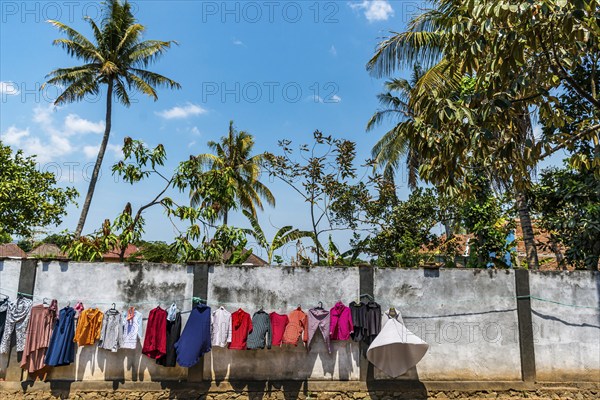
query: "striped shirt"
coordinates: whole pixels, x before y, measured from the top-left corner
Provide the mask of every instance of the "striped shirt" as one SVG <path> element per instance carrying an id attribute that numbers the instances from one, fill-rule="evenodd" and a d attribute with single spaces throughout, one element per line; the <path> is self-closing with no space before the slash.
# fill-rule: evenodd
<path id="1" fill-rule="evenodd" d="M 263 349 L 266 344 L 267 349 L 270 349 L 272 344 L 272 335 L 269 314 L 261 310 L 255 313 L 252 318 L 253 329 L 248 337 L 247 344 L 247 349 Z"/>

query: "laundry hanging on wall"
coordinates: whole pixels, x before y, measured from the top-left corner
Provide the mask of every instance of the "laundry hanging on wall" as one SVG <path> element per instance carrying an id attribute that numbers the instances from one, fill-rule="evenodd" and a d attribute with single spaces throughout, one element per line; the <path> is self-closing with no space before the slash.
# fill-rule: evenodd
<path id="1" fill-rule="evenodd" d="M 395 378 L 405 373 L 419 362 L 427 352 L 429 345 L 407 329 L 404 324 L 401 316 L 394 309 L 390 309 L 393 313 L 390 312 L 386 313 L 387 320 L 382 330 L 374 339 L 368 349 L 366 355 L 368 360 L 375 366 L 391 377 Z"/>
<path id="2" fill-rule="evenodd" d="M 59 311 L 56 301 L 33 306 L 30 299 L 21 296 L 14 302 L 0 300 L 0 330 L 2 341 L 0 350 L 9 345 L 12 331 L 17 332 L 17 351 L 25 350 L 21 367 L 32 373 L 46 366 L 56 367 L 72 364 L 75 359 L 75 344 L 82 346 L 96 345 L 102 351 L 116 352 L 122 349 L 135 349 L 141 343 L 143 355 L 154 359 L 158 365 L 169 367 L 190 367 L 198 363 L 203 355 L 212 350 L 212 346 L 228 348 L 232 350 L 256 350 L 275 347 L 304 345 L 309 352 L 315 336 L 321 335 L 328 351 L 331 354 L 331 341 L 363 341 L 370 344 L 367 353 L 367 359 L 390 376 L 400 376 L 419 362 L 428 349 L 428 345 L 405 328 L 401 317 L 386 313 L 385 329 L 381 329 L 381 307 L 373 299 L 353 301 L 348 306 L 339 300 L 331 309 L 324 309 L 322 303 L 306 312 L 299 305 L 287 315 L 276 312 L 267 313 L 262 307 L 252 315 L 239 307 L 233 314 L 221 306 L 213 310 L 203 301 L 194 306 L 186 324 L 182 326 L 182 314 L 174 303 L 166 310 L 158 306 L 150 311 L 145 332 L 142 313 L 130 306 L 124 311 L 117 310 L 114 303 L 105 313 L 95 306 L 86 310 L 81 302 L 76 303 L 80 314 L 77 322 L 77 310 L 69 305 Z"/>

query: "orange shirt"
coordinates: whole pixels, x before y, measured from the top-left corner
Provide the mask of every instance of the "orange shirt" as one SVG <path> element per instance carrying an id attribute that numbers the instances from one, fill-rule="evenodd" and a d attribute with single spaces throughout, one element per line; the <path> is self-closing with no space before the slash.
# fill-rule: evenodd
<path id="1" fill-rule="evenodd" d="M 307 314 L 299 307 L 290 313 L 288 317 L 289 321 L 285 329 L 283 336 L 282 344 L 290 344 L 295 346 L 297 345 L 299 336 L 302 334 L 302 339 L 305 344 L 308 340 L 308 319 Z"/>
<path id="2" fill-rule="evenodd" d="M 82 311 L 79 317 L 74 338 L 74 342 L 81 346 L 86 345 L 93 345 L 100 337 L 103 318 L 103 314 L 98 308 L 90 308 Z"/>

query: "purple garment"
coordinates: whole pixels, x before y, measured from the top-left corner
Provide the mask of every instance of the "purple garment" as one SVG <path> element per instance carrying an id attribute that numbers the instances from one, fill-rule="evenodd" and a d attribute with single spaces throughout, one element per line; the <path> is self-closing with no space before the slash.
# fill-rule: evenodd
<path id="1" fill-rule="evenodd" d="M 198 304 L 192 311 L 183 331 L 179 339 L 174 345 L 177 356 L 177 363 L 183 367 L 191 367 L 199 362 L 203 354 L 211 351 L 211 334 L 210 330 L 211 320 L 211 308 L 203 304 Z"/>
<path id="2" fill-rule="evenodd" d="M 350 307 L 345 306 L 342 302 L 338 302 L 330 311 L 331 320 L 330 329 L 330 340 L 350 340 L 350 334 L 353 333 L 353 324 Z"/>
<path id="3" fill-rule="evenodd" d="M 330 338 L 330 312 L 322 308 L 313 308 L 308 311 L 308 334 L 307 351 L 310 351 L 310 346 L 313 338 L 318 328 L 321 331 L 329 353 L 331 353 Z"/>

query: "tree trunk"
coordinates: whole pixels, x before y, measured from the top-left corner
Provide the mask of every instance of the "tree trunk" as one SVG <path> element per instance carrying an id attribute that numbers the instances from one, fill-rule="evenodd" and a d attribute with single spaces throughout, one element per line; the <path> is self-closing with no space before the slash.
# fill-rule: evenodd
<path id="1" fill-rule="evenodd" d="M 516 195 L 516 203 L 523 235 L 523 239 L 526 250 L 526 256 L 529 269 L 539 269 L 538 256 L 535 241 L 534 233 L 530 215 L 530 211 L 527 202 L 526 194 L 522 192 L 518 192 Z"/>
<path id="2" fill-rule="evenodd" d="M 82 208 L 81 213 L 75 233 L 76 238 L 80 237 L 84 227 L 94 193 L 100 170 L 107 146 L 109 139 L 111 128 L 112 100 L 113 86 L 113 82 L 112 80 L 108 82 L 106 109 L 106 122 L 104 135 L 100 146 L 97 158 L 90 181 L 86 197 Z"/>
<path id="3" fill-rule="evenodd" d="M 228 209 L 226 209 L 225 211 L 224 209 L 223 220 L 223 224 L 225 227 L 228 223 Z"/>
<path id="4" fill-rule="evenodd" d="M 550 247 L 553 252 L 554 252 L 556 259 L 557 263 L 557 267 L 559 267 L 564 270 L 567 270 L 566 266 L 564 262 L 564 256 L 556 240 L 555 241 L 552 237 L 548 240 L 550 241 Z"/>

